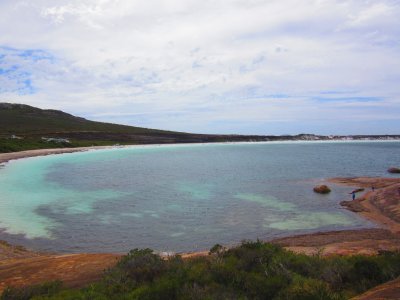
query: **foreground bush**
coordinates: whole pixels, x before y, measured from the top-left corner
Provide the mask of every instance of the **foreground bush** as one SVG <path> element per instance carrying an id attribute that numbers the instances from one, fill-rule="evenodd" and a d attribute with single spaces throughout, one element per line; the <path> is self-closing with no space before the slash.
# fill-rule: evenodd
<path id="1" fill-rule="evenodd" d="M 141 250 L 135 249 L 121 259 L 116 266 L 108 270 L 101 281 L 81 290 L 63 290 L 58 286 L 54 288 L 9 289 L 3 294 L 2 299 L 145 299 L 153 300 L 162 299 L 311 299 L 347 299 L 383 282 L 393 279 L 400 275 L 400 253 L 384 253 L 378 256 L 324 257 L 295 254 L 276 245 L 259 242 L 244 242 L 241 246 L 227 250 L 219 245 L 214 246 L 209 256 L 183 260 L 179 255 L 164 260 L 149 249 Z"/>
<path id="2" fill-rule="evenodd" d="M 17 289 L 13 288 L 6 288 L 3 292 L 1 299 L 6 299 L 13 300 L 11 299 L 22 300 L 27 300 L 32 298 L 37 295 L 49 296 L 54 295 L 60 291 L 62 286 L 62 282 L 58 281 L 53 281 L 55 282 L 50 282 L 38 285 L 30 286 Z"/>

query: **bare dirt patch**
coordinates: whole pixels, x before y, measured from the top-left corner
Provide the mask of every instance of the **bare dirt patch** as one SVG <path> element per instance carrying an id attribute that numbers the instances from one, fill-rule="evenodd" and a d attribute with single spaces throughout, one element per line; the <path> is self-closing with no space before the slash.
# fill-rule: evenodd
<path id="1" fill-rule="evenodd" d="M 113 254 L 70 254 L 66 255 L 43 255 L 34 257 L 20 258 L 14 258 L 0 261 L 0 293 L 8 286 L 24 286 L 38 284 L 45 282 L 57 280 L 61 280 L 66 287 L 80 287 L 100 279 L 104 271 L 115 264 L 121 255 Z"/>

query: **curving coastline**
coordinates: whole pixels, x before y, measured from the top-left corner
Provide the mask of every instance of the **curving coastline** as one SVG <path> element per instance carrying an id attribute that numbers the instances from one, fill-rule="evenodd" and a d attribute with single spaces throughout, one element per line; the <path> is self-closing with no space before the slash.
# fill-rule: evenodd
<path id="1" fill-rule="evenodd" d="M 334 231 L 286 237 L 269 241 L 280 245 L 295 252 L 305 253 L 310 255 L 315 254 L 330 255 L 375 254 L 381 251 L 387 251 L 400 250 L 400 191 L 400 178 L 381 178 L 360 177 L 356 178 L 331 178 L 328 182 L 359 188 L 363 187 L 369 190 L 361 196 L 353 201 L 346 201 L 341 204 L 346 208 L 378 224 L 382 229 L 369 229 Z M 33 284 L 57 278 L 65 282 L 65 286 L 76 286 L 77 282 L 87 283 L 96 279 L 100 276 L 103 270 L 110 267 L 122 254 L 89 254 L 85 253 L 60 255 L 54 254 L 33 252 L 22 248 L 9 245 L 1 242 L 0 253 L 0 292 L 8 285 L 18 285 Z M 67 153 L 99 149 L 116 148 L 113 146 L 45 149 L 0 154 L 0 164 L 15 159 L 46 155 Z M 208 252 L 182 253 L 182 258 L 189 258 L 208 255 Z M 71 270 L 79 270 L 73 277 L 69 276 Z M 374 185 L 375 191 L 370 190 Z M 47 272 L 38 272 L 45 269 Z M 22 280 L 20 274 L 24 274 Z"/>
<path id="2" fill-rule="evenodd" d="M 93 146 L 91 147 L 87 147 L 65 148 L 43 149 L 29 150 L 16 152 L 4 153 L 0 153 L 0 164 L 5 163 L 11 160 L 26 158 L 31 157 L 43 156 L 57 154 L 71 153 L 76 152 L 80 152 L 92 150 L 107 149 L 115 148 L 117 146 Z"/>

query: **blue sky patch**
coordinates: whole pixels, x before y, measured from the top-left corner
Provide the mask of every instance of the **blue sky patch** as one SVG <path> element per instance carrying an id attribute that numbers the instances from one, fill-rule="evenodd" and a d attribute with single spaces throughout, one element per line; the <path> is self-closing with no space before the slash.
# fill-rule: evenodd
<path id="1" fill-rule="evenodd" d="M 22 81 L 22 86 L 18 91 L 18 92 L 20 95 L 31 94 L 35 93 L 35 89 L 32 85 L 32 81 L 29 79 L 27 79 Z"/>
<path id="2" fill-rule="evenodd" d="M 44 50 L 38 49 L 18 49 L 6 46 L 0 46 L 0 79 L 2 79 L 2 84 L 0 87 L 0 93 L 14 93 L 21 95 L 34 94 L 37 90 L 34 85 L 33 74 L 37 72 L 43 73 L 47 70 L 43 70 L 43 64 L 38 65 L 38 62 L 46 61 L 51 64 L 55 61 L 53 56 Z"/>
<path id="3" fill-rule="evenodd" d="M 364 102 L 376 102 L 384 100 L 382 97 L 366 97 L 361 96 L 357 97 L 313 97 L 312 99 L 317 101 L 320 102 Z"/>
<path id="4" fill-rule="evenodd" d="M 352 90 L 347 90 L 349 91 L 343 90 L 327 90 L 325 91 L 321 91 L 320 94 L 323 95 L 334 95 L 349 94 L 353 94 L 357 92 L 358 91 Z"/>
<path id="5" fill-rule="evenodd" d="M 35 62 L 41 60 L 48 60 L 53 61 L 54 59 L 54 57 L 48 53 L 42 50 L 35 50 L 27 49 L 29 50 L 25 50 L 19 53 L 18 56 L 28 59 L 29 59 Z"/>
<path id="6" fill-rule="evenodd" d="M 133 4 L 128 1 L 53 1 L 2 0 L 0 6 L 0 38 L 0 101 L 18 101 L 34 106 L 56 108 L 78 115 L 83 111 L 105 121 L 108 114 L 115 114 L 113 122 L 179 131 L 249 133 L 341 133 L 400 132 L 400 122 L 390 124 L 384 120 L 393 119 L 400 120 L 400 71 L 400 4 L 399 0 L 351 1 L 336 0 L 328 1 L 307 0 L 299 2 L 286 0 L 276 1 L 215 1 L 210 5 L 200 5 L 195 1 L 176 0 L 171 7 L 160 0 L 148 1 L 144 4 Z M 142 118 L 126 117 L 126 113 L 144 114 Z M 216 124 L 214 120 L 221 120 L 228 125 Z M 356 119 L 361 126 L 353 126 Z"/>

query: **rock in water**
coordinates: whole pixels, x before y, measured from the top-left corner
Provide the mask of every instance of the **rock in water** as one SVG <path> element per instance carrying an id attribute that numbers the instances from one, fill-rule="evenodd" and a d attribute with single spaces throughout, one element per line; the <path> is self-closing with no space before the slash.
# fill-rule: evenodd
<path id="1" fill-rule="evenodd" d="M 388 169 L 388 172 L 391 173 L 400 173 L 400 168 L 394 167 L 392 167 Z"/>
<path id="2" fill-rule="evenodd" d="M 331 192 L 331 189 L 326 185 L 320 185 L 313 188 L 314 192 L 322 194 L 326 194 Z"/>

